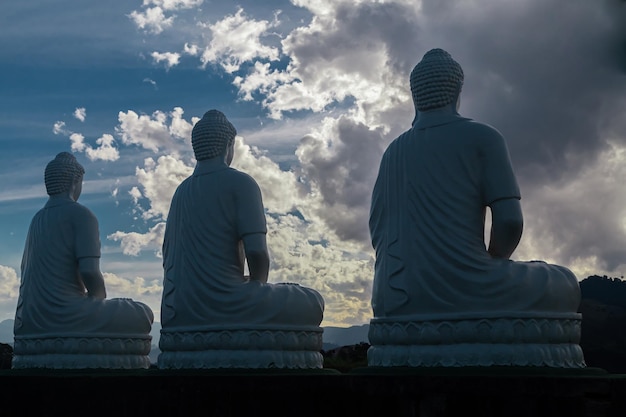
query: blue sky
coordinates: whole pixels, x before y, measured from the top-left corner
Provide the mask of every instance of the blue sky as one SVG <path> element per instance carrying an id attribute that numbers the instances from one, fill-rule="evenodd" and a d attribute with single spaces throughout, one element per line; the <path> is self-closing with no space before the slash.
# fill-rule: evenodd
<path id="1" fill-rule="evenodd" d="M 409 72 L 427 50 L 438 46 L 447 50 L 462 64 L 466 76 L 460 113 L 495 126 L 506 136 L 522 192 L 525 232 L 513 259 L 540 259 L 568 266 L 582 279 L 591 274 L 623 275 L 626 264 L 626 195 L 623 189 L 626 152 L 626 10 L 623 1 L 483 0 L 473 2 L 313 0 L 220 2 L 205 0 L 161 0 L 93 2 L 33 0 L 3 4 L 0 18 L 0 321 L 14 317 L 21 255 L 30 218 L 46 201 L 42 170 L 59 151 L 72 151 L 87 170 L 81 200 L 98 216 L 103 250 L 101 263 L 110 296 L 130 297 L 149 303 L 158 316 L 162 276 L 160 246 L 171 193 L 193 168 L 189 133 L 195 119 L 211 108 L 221 109 L 239 130 L 234 166 L 251 174 L 260 184 L 268 214 L 268 241 L 272 258 L 271 282 L 292 281 L 318 289 L 326 299 L 325 325 L 349 326 L 369 321 L 373 258 L 367 228 L 369 197 L 380 158 L 387 144 L 410 126 L 413 115 L 408 82 Z"/>

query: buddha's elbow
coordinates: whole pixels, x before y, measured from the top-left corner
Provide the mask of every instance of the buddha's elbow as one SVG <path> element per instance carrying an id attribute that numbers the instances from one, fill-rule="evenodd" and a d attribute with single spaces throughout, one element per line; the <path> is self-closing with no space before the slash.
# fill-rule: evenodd
<path id="1" fill-rule="evenodd" d="M 511 218 L 506 220 L 504 225 L 503 226 L 504 230 L 505 230 L 510 234 L 514 236 L 521 236 L 523 229 L 523 220 L 520 218 Z"/>
<path id="2" fill-rule="evenodd" d="M 246 252 L 246 257 L 249 261 L 251 260 L 259 262 L 269 262 L 269 254 L 267 250 L 264 250 L 260 248 L 256 249 L 248 250 Z"/>
<path id="3" fill-rule="evenodd" d="M 523 229 L 523 222 L 521 219 L 513 218 L 502 220 L 496 224 L 493 225 L 493 229 L 498 236 L 502 237 L 504 241 L 518 243 L 521 237 Z"/>
<path id="4" fill-rule="evenodd" d="M 507 259 L 511 256 L 518 244 L 521 238 L 523 227 L 523 221 L 519 218 L 514 218 L 512 217 L 507 219 L 500 218 L 492 224 L 491 236 L 491 240 L 488 251 L 493 257 Z"/>

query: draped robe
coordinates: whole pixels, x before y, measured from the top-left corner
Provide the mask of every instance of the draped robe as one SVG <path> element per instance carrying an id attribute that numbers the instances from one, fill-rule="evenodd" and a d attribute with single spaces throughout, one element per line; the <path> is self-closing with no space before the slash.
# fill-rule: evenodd
<path id="1" fill-rule="evenodd" d="M 391 143 L 383 155 L 372 196 L 370 216 L 370 233 L 376 257 L 372 305 L 375 317 L 492 312 L 576 312 L 580 299 L 579 283 L 568 268 L 539 261 L 523 262 L 493 258 L 487 251 L 484 240 L 485 208 L 499 199 L 521 198 L 504 139 L 499 132 L 491 127 L 449 112 L 432 111 L 422 113 L 414 126 Z"/>
<path id="2" fill-rule="evenodd" d="M 161 311 L 162 328 L 169 331 L 183 331 L 218 325 L 319 325 L 322 319 L 324 303 L 320 294 L 313 290 L 296 284 L 281 284 L 261 283 L 244 276 L 242 238 L 247 234 L 266 233 L 266 219 L 260 190 L 253 177 L 231 168 L 218 158 L 198 162 L 193 174 L 179 185 L 173 197 L 168 216 L 163 246 L 164 284 Z"/>
<path id="3" fill-rule="evenodd" d="M 54 336 L 101 337 L 125 335 L 147 335 L 150 331 L 154 314 L 147 305 L 126 298 L 100 299 L 88 297 L 78 269 L 78 260 L 84 257 L 100 257 L 100 245 L 98 221 L 89 209 L 68 197 L 56 197 L 48 200 L 45 206 L 33 217 L 28 232 L 21 267 L 21 281 L 14 330 L 15 336 Z"/>

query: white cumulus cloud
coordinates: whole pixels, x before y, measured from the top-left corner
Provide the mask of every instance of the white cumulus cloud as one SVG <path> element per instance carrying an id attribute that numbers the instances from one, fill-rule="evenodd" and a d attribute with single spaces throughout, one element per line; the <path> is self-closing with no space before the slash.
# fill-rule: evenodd
<path id="1" fill-rule="evenodd" d="M 67 130 L 64 122 L 58 121 L 53 125 L 53 132 L 56 134 L 60 134 L 67 135 L 71 143 L 70 148 L 73 152 L 84 152 L 91 161 L 101 160 L 106 161 L 115 161 L 119 159 L 119 151 L 115 146 L 115 141 L 112 135 L 108 134 L 104 134 L 95 141 L 96 146 L 94 147 L 87 143 L 84 135 L 80 133 Z"/>
<path id="2" fill-rule="evenodd" d="M 253 177 L 259 184 L 263 196 L 265 208 L 274 213 L 286 213 L 296 208 L 304 195 L 304 187 L 299 182 L 294 172 L 284 171 L 273 161 L 262 153 L 258 148 L 245 144 L 241 137 L 237 137 L 235 143 L 235 155 L 232 164 L 234 168 L 244 171 Z"/>
<path id="3" fill-rule="evenodd" d="M 124 112 L 119 112 L 118 117 L 119 124 L 115 131 L 120 135 L 123 143 L 127 145 L 131 144 L 140 146 L 156 153 L 165 149 L 177 154 L 180 144 L 172 140 L 173 138 L 180 139 L 188 139 L 193 125 L 198 119 L 192 119 L 190 123 L 182 118 L 183 112 L 181 108 L 177 107 L 171 112 L 155 111 L 152 115 L 138 114 L 131 110 Z"/>
<path id="4" fill-rule="evenodd" d="M 108 134 L 104 134 L 96 140 L 97 147 L 93 148 L 89 146 L 85 147 L 85 152 L 88 157 L 91 161 L 99 160 L 108 161 L 115 161 L 119 159 L 119 153 L 118 149 L 114 147 L 115 140 L 112 135 Z"/>
<path id="5" fill-rule="evenodd" d="M 119 241 L 123 252 L 125 255 L 136 256 L 143 250 L 149 249 L 153 250 L 160 258 L 160 256 L 165 228 L 165 222 L 160 222 L 149 229 L 146 233 L 128 232 L 118 231 L 108 235 L 107 239 L 115 241 Z"/>
<path id="6" fill-rule="evenodd" d="M 69 137 L 71 144 L 71 150 L 75 152 L 82 152 L 86 149 L 87 145 L 84 142 L 85 138 L 82 134 L 78 133 L 70 133 Z"/>
<path id="7" fill-rule="evenodd" d="M 175 66 L 179 64 L 180 58 L 180 54 L 178 53 L 167 52 L 161 53 L 156 51 L 151 53 L 151 57 L 152 57 L 155 63 L 163 62 L 167 70 L 168 70 Z"/>
<path id="8" fill-rule="evenodd" d="M 6 318 L 14 318 L 19 292 L 20 280 L 18 272 L 14 269 L 8 266 L 0 265 L 0 321 L 2 321 Z M 12 342 L 12 338 L 8 340 L 0 340 L 3 342 Z"/>
<path id="9" fill-rule="evenodd" d="M 71 150 L 74 152 L 84 152 L 91 161 L 101 160 L 106 161 L 115 161 L 119 159 L 119 150 L 114 146 L 115 141 L 112 135 L 108 134 L 104 134 L 96 140 L 96 147 L 92 147 L 91 145 L 85 143 L 85 138 L 82 134 L 73 132 L 69 136 L 71 144 Z"/>
<path id="10" fill-rule="evenodd" d="M 53 125 L 53 133 L 56 134 L 64 134 L 66 133 L 65 126 L 65 122 L 61 121 L 56 121 Z"/>
<path id="11" fill-rule="evenodd" d="M 82 122 L 84 122 L 86 119 L 86 109 L 83 107 L 79 108 L 76 108 L 73 114 L 76 119 Z"/>
<path id="12" fill-rule="evenodd" d="M 233 15 L 229 15 L 216 23 L 205 25 L 211 33 L 212 38 L 210 44 L 202 51 L 201 61 L 204 66 L 210 63 L 216 63 L 220 65 L 229 73 L 237 71 L 242 63 L 258 58 L 274 61 L 279 59 L 279 49 L 263 44 L 261 38 L 275 23 L 264 20 L 255 20 L 246 16 L 241 8 Z"/>
<path id="13" fill-rule="evenodd" d="M 151 7 L 142 12 L 138 11 L 132 11 L 128 16 L 135 24 L 139 29 L 143 29 L 154 34 L 159 34 L 164 30 L 172 26 L 174 20 L 174 16 L 165 17 L 162 7 L 156 6 L 155 7 Z"/>
<path id="14" fill-rule="evenodd" d="M 204 0 L 143 0 L 143 6 L 148 6 L 152 5 L 156 6 L 161 7 L 165 10 L 171 10 L 184 9 L 196 7 L 201 6 Z"/>
<path id="15" fill-rule="evenodd" d="M 12 268 L 4 265 L 0 265 L 0 303 L 8 301 L 15 301 L 16 303 L 19 293 L 19 288 L 20 284 L 17 272 Z"/>
<path id="16" fill-rule="evenodd" d="M 367 322 L 371 317 L 370 301 L 371 297 L 373 258 L 370 253 L 361 253 L 348 245 L 343 244 L 325 230 L 319 223 L 307 221 L 293 215 L 282 215 L 278 216 L 268 216 L 268 233 L 267 238 L 271 259 L 270 282 L 294 282 L 319 290 L 325 300 L 325 312 L 324 325 L 338 325 L 342 326 Z"/>
<path id="17" fill-rule="evenodd" d="M 108 298 L 120 297 L 127 298 L 133 298 L 139 301 L 144 301 L 146 296 L 161 296 L 162 288 L 158 280 L 147 280 L 142 277 L 134 277 L 132 279 L 112 273 L 107 272 L 103 272 Z"/>
<path id="18" fill-rule="evenodd" d="M 144 197 L 143 196 L 141 192 L 137 186 L 133 186 L 129 192 L 129 194 L 131 197 L 134 204 L 137 204 L 140 198 Z"/>
<path id="19" fill-rule="evenodd" d="M 172 197 L 178 185 L 193 172 L 193 167 L 188 166 L 182 161 L 170 155 L 159 156 L 156 162 L 153 158 L 147 158 L 144 162 L 144 168 L 136 167 L 136 176 L 141 188 L 141 195 L 149 200 L 150 204 L 150 208 L 143 213 L 144 219 L 154 219 L 163 220 L 167 218 Z"/>
<path id="20" fill-rule="evenodd" d="M 200 48 L 195 44 L 191 44 L 186 42 L 184 45 L 184 50 L 183 48 L 184 53 L 185 53 L 192 56 L 196 56 L 200 53 Z"/>

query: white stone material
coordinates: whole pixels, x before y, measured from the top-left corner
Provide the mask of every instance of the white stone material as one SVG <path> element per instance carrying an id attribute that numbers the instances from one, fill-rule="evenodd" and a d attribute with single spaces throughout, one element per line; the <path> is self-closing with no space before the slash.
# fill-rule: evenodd
<path id="1" fill-rule="evenodd" d="M 232 325 L 225 329 L 218 326 L 211 326 L 186 332 L 162 332 L 160 346 L 163 351 L 158 358 L 160 368 L 174 369 L 191 368 L 201 369 L 220 368 L 282 368 L 303 369 L 323 367 L 322 346 L 322 329 L 316 326 L 294 328 L 275 326 L 236 326 Z"/>
<path id="2" fill-rule="evenodd" d="M 150 368 L 149 354 L 151 347 L 151 337 L 147 335 L 134 335 L 106 337 L 106 334 L 96 338 L 92 337 L 43 336 L 37 337 L 15 337 L 14 354 L 12 365 L 13 369 L 39 368 L 66 369 L 100 368 L 119 369 Z"/>
<path id="3" fill-rule="evenodd" d="M 396 318 L 380 319 L 373 319 L 370 324 L 369 339 L 372 346 L 368 351 L 368 365 L 373 366 L 451 367 L 472 366 L 527 366 L 573 368 L 584 368 L 585 364 L 582 350 L 579 345 L 581 330 L 581 315 L 577 313 L 547 315 L 538 313 L 491 312 L 489 313 L 466 315 L 461 314 L 427 318 L 421 317 L 403 318 L 404 322 Z"/>
<path id="4" fill-rule="evenodd" d="M 577 278 L 568 268 L 539 261 L 519 262 L 510 259 L 522 235 L 523 221 L 520 203 L 521 195 L 503 136 L 493 127 L 459 116 L 458 111 L 463 71 L 447 52 L 437 49 L 428 52 L 411 73 L 411 87 L 417 114 L 412 127 L 392 142 L 383 155 L 372 196 L 369 226 L 376 257 L 372 304 L 374 316 L 371 322 L 369 364 L 373 366 L 462 366 L 521 365 L 564 367 L 584 367 L 582 352 L 578 344 L 580 333 L 580 315 L 576 314 L 580 301 L 580 290 Z M 489 247 L 484 242 L 485 214 L 489 206 L 492 215 Z M 564 331 L 567 337 L 563 340 L 553 338 Z M 455 91 L 457 97 L 450 101 L 450 94 Z M 434 108 L 436 103 L 448 103 Z"/>
<path id="5" fill-rule="evenodd" d="M 211 109 L 193 128 L 192 141 L 197 163 L 194 173 L 180 184 L 173 197 L 168 216 L 163 246 L 164 286 L 161 307 L 161 330 L 159 368 L 265 367 L 316 368 L 321 366 L 321 330 L 319 326 L 323 318 L 324 300 L 317 291 L 292 283 L 268 284 L 269 256 L 266 244 L 266 221 L 260 188 L 251 176 L 229 167 L 233 157 L 235 129 L 221 112 Z M 261 348 L 256 344 L 260 333 L 267 342 Z M 206 334 L 206 326 L 213 326 L 213 330 Z M 250 275 L 244 274 L 246 261 Z M 212 156 L 216 149 L 220 150 L 219 156 Z M 311 344 L 310 337 L 320 342 Z M 236 345 L 231 344 L 233 338 L 238 341 Z"/>
<path id="6" fill-rule="evenodd" d="M 106 299 L 105 283 L 99 267 L 100 247 L 98 221 L 90 210 L 77 202 L 82 190 L 83 169 L 73 155 L 62 151 L 45 169 L 46 188 L 50 196 L 45 205 L 33 218 L 28 231 L 21 267 L 21 281 L 14 326 L 15 342 L 13 368 L 149 368 L 150 332 L 154 314 L 147 305 L 128 298 Z"/>

